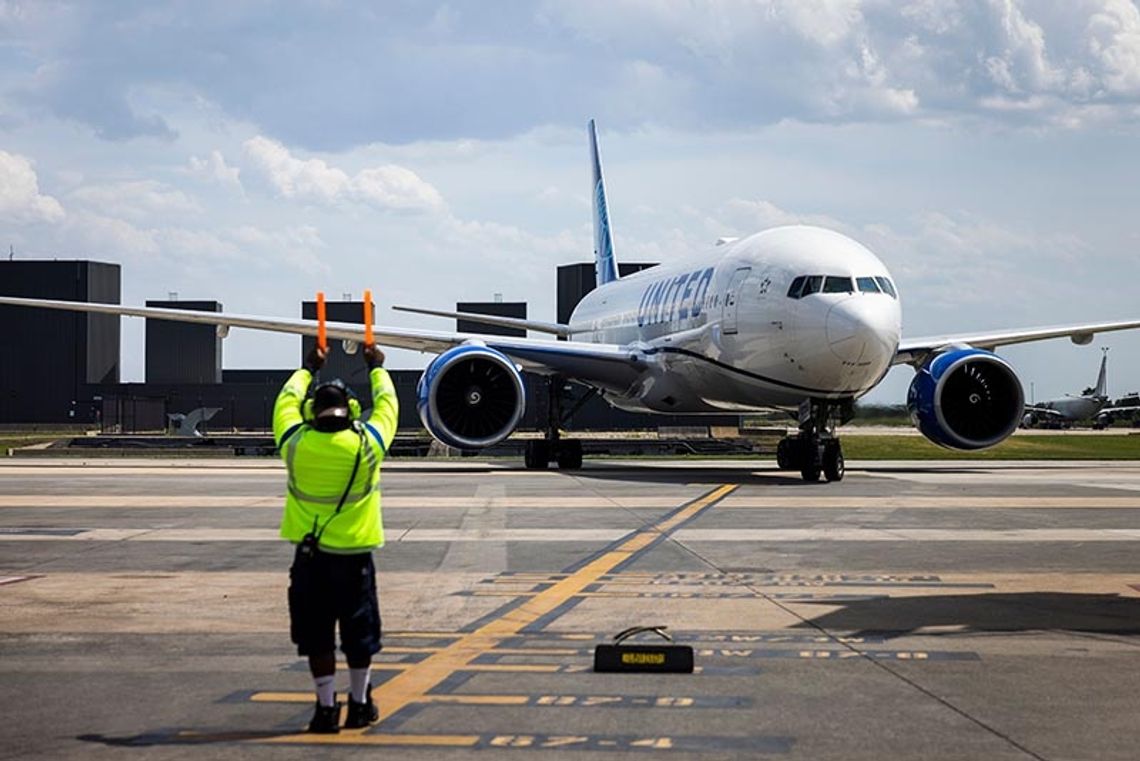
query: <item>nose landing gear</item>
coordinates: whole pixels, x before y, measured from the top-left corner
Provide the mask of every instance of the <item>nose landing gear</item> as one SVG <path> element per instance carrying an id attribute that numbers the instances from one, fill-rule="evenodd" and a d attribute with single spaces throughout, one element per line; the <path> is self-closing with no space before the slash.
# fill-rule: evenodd
<path id="1" fill-rule="evenodd" d="M 810 400 L 801 405 L 800 416 L 800 429 L 798 435 L 782 439 L 777 446 L 777 463 L 779 468 L 785 470 L 799 470 L 804 482 L 818 482 L 822 476 L 829 482 L 841 481 L 845 474 L 845 463 L 840 442 L 834 433 L 835 427 L 853 418 L 853 402 L 849 400 L 837 402 L 822 400 Z"/>

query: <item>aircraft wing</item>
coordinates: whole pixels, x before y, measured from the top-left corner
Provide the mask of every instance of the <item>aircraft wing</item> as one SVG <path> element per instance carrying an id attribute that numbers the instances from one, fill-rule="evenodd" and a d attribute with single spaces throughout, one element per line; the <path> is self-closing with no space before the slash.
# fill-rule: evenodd
<path id="1" fill-rule="evenodd" d="M 490 325 L 527 330 L 567 337 L 574 333 L 569 325 L 502 316 L 468 312 L 439 310 L 400 306 L 392 306 L 393 310 L 397 311 L 465 320 Z"/>
<path id="2" fill-rule="evenodd" d="M 1063 337 L 1069 337 L 1075 344 L 1086 345 L 1098 333 L 1140 328 L 1140 320 L 1104 322 L 1062 326 L 1053 326 L 1011 330 L 956 334 L 905 339 L 900 342 L 893 364 L 921 363 L 927 354 L 952 346 L 965 345 L 992 351 L 998 347 Z"/>
<path id="3" fill-rule="evenodd" d="M 373 329 L 374 339 L 381 346 L 436 353 L 470 342 L 482 343 L 512 358 L 526 369 L 544 374 L 561 374 L 573 379 L 615 390 L 624 390 L 637 380 L 644 368 L 634 352 L 617 345 L 420 330 L 378 326 Z M 62 301 L 9 297 L 0 297 L 0 305 L 18 306 L 148 318 L 216 326 L 221 332 L 233 327 L 316 337 L 319 323 L 313 320 L 151 307 L 137 307 L 91 302 Z M 364 325 L 328 322 L 326 328 L 328 338 L 358 342 L 364 341 Z"/>
<path id="4" fill-rule="evenodd" d="M 1119 413 L 1124 414 L 1131 414 L 1140 413 L 1140 405 L 1125 405 L 1127 406 L 1108 407 L 1104 407 L 1099 410 L 1098 414 L 1115 414 Z"/>
<path id="5" fill-rule="evenodd" d="M 1062 413 L 1054 409 L 1046 407 L 1034 405 L 1024 405 L 1024 412 L 1032 412 L 1041 415 L 1051 417 L 1065 417 Z"/>

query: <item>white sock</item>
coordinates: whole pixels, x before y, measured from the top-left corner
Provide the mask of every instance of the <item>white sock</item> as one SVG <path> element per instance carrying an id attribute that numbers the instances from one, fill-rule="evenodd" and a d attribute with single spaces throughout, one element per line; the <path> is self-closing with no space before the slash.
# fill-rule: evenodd
<path id="1" fill-rule="evenodd" d="M 330 707 L 335 704 L 335 674 L 313 678 L 318 701 L 322 706 Z"/>
<path id="2" fill-rule="evenodd" d="M 364 703 L 367 699 L 367 692 L 370 682 L 370 666 L 358 669 L 349 668 L 350 686 L 350 691 L 354 702 L 359 703 Z"/>

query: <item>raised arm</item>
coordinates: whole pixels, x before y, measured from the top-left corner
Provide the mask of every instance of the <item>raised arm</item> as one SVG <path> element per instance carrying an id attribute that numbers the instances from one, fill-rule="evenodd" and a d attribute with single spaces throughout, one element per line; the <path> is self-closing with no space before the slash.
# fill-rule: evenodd
<path id="1" fill-rule="evenodd" d="M 383 368 L 384 354 L 374 345 L 364 347 L 364 359 L 369 368 L 370 389 L 372 400 L 372 411 L 366 422 L 374 437 L 378 436 L 385 455 L 394 439 L 398 423 L 399 408 L 397 394 L 392 380 L 387 370 Z"/>

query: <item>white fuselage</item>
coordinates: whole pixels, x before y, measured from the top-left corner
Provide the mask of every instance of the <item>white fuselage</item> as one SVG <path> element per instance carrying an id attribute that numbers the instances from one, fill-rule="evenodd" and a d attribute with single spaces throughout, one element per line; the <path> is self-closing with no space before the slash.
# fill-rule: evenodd
<path id="1" fill-rule="evenodd" d="M 795 226 L 772 229 L 726 244 L 680 262 L 654 267 L 599 287 L 582 299 L 569 322 L 580 339 L 629 346 L 646 364 L 640 380 L 629 388 L 605 390 L 608 401 L 624 409 L 682 413 L 740 411 L 799 405 L 803 400 L 856 398 L 871 390 L 883 377 L 893 362 L 901 332 L 901 311 L 896 292 L 885 265 L 868 249 L 841 234 L 815 227 Z M 798 297 L 789 296 L 789 289 L 797 279 L 812 280 L 815 291 Z"/>

